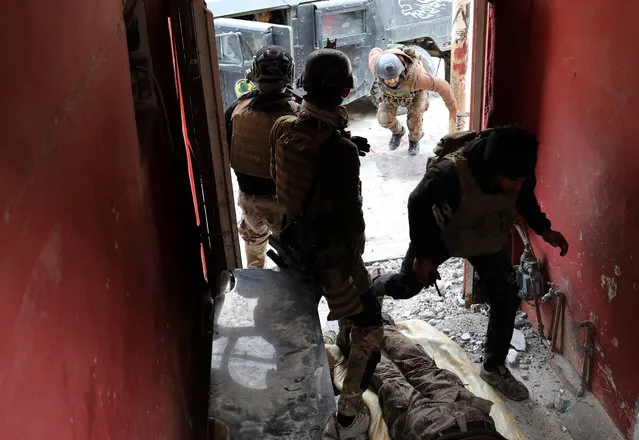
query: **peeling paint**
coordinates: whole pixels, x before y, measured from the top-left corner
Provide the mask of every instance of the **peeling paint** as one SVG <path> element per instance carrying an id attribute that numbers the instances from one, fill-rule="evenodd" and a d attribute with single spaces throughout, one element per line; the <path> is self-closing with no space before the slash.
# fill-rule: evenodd
<path id="1" fill-rule="evenodd" d="M 107 276 L 106 280 L 105 285 L 106 290 L 109 290 L 110 284 L 110 280 Z"/>
<path id="2" fill-rule="evenodd" d="M 114 246 L 116 250 L 119 250 L 119 245 L 117 241 L 116 241 Z"/>
<path id="3" fill-rule="evenodd" d="M 613 347 L 618 348 L 619 342 L 618 338 L 614 337 L 611 339 L 611 343 Z"/>
<path id="4" fill-rule="evenodd" d="M 583 235 L 581 230 L 580 229 L 579 236 L 579 240 L 582 241 L 583 241 Z"/>
<path id="5" fill-rule="evenodd" d="M 621 276 L 621 268 L 617 265 L 615 265 L 614 271 L 616 276 Z"/>
<path id="6" fill-rule="evenodd" d="M 610 277 L 610 278 L 604 275 L 601 275 L 601 287 L 607 290 L 608 300 L 610 303 L 616 297 L 617 293 L 617 284 L 614 279 Z"/>
<path id="7" fill-rule="evenodd" d="M 10 211 L 6 211 L 8 212 L 5 212 L 4 219 L 6 224 L 9 224 L 10 222 Z"/>
<path id="8" fill-rule="evenodd" d="M 578 270 L 577 273 L 577 277 L 581 282 L 582 276 L 581 270 Z"/>
<path id="9" fill-rule="evenodd" d="M 617 393 L 617 390 L 616 385 L 613 378 L 612 372 L 609 366 L 602 366 L 600 365 L 599 367 L 602 375 L 606 382 L 611 386 L 615 393 Z"/>

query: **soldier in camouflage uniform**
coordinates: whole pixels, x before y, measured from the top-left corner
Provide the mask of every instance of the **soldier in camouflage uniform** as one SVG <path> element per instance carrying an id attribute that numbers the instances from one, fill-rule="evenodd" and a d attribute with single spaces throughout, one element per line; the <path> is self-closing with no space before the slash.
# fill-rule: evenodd
<path id="1" fill-rule="evenodd" d="M 295 254 L 303 269 L 316 279 L 334 317 L 351 319 L 354 325 L 351 335 L 352 348 L 347 364 L 347 371 L 336 417 L 332 418 L 327 429 L 334 429 L 341 439 L 366 439 L 370 417 L 361 398 L 362 392 L 368 387 L 372 373 L 380 357 L 379 349 L 382 335 L 381 307 L 371 290 L 371 281 L 362 259 L 365 240 L 359 170 L 359 149 L 368 150 L 367 142 L 364 138 L 351 137 L 344 131 L 348 121 L 346 110 L 340 105 L 354 86 L 350 62 L 342 52 L 332 49 L 321 49 L 312 53 L 307 60 L 300 84 L 307 91 L 298 116 L 283 117 L 276 121 L 271 132 L 272 157 L 271 164 L 279 201 L 285 209 L 285 223 L 280 236 L 281 243 Z"/>
<path id="2" fill-rule="evenodd" d="M 490 414 L 492 402 L 476 396 L 464 387 L 459 377 L 447 370 L 439 368 L 423 348 L 416 344 L 397 330 L 390 318 L 386 317 L 383 330 L 382 358 L 375 370 L 371 383 L 372 389 L 377 393 L 384 418 L 393 439 L 412 440 L 459 440 L 463 439 L 482 440 L 486 439 L 503 440 L 502 436 L 497 432 Z M 343 353 L 348 353 L 351 348 L 348 335 L 351 329 L 350 323 L 342 324 L 336 340 L 327 343 L 336 343 Z"/>
<path id="3" fill-rule="evenodd" d="M 422 64 L 418 55 L 410 48 L 392 48 L 384 51 L 380 48 L 373 48 L 369 55 L 369 67 L 371 72 L 379 78 L 379 84 L 383 94 L 382 101 L 379 106 L 377 116 L 379 122 L 381 126 L 390 130 L 392 134 L 389 144 L 390 150 L 396 150 L 406 130 L 396 118 L 398 107 L 404 106 L 408 107 L 407 123 L 409 134 L 409 154 L 416 155 L 419 151 L 419 142 L 423 135 L 423 115 L 429 106 L 428 91 L 437 92 L 443 99 L 449 111 L 449 120 L 456 121 L 457 104 L 452 89 L 446 81 L 428 73 Z"/>
<path id="4" fill-rule="evenodd" d="M 257 84 L 257 88 L 241 95 L 225 112 L 228 145 L 231 153 L 231 165 L 236 174 L 239 186 L 239 205 L 242 210 L 242 217 L 238 226 L 239 233 L 245 243 L 248 267 L 253 268 L 264 268 L 269 235 L 273 233 L 278 236 L 284 211 L 282 207 L 277 203 L 275 185 L 270 174 L 270 153 L 269 134 L 274 122 L 281 116 L 293 114 L 299 108 L 285 89 L 293 80 L 293 61 L 283 48 L 276 46 L 265 46 L 256 54 L 251 71 L 247 75 L 250 81 Z"/>

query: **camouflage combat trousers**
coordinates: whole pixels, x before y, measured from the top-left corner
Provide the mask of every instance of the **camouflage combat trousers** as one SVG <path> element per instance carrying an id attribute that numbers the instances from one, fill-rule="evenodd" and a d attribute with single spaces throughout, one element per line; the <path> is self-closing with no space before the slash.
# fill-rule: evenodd
<path id="1" fill-rule="evenodd" d="M 419 91 L 414 96 L 412 102 L 408 105 L 407 122 L 409 133 L 409 140 L 416 142 L 420 140 L 423 136 L 423 116 L 429 106 L 428 91 Z M 393 103 L 381 102 L 378 109 L 377 118 L 381 126 L 390 130 L 394 134 L 399 134 L 402 128 L 397 116 L 398 105 Z"/>
<path id="2" fill-rule="evenodd" d="M 493 421 L 489 414 L 493 402 L 477 397 L 466 389 L 456 375 L 446 370 L 438 368 L 432 359 L 424 350 L 390 325 L 384 328 L 382 359 L 376 368 L 372 384 L 378 395 L 385 420 L 392 438 L 406 440 L 427 440 L 445 438 L 463 438 L 473 432 L 472 438 L 502 438 L 494 429 Z"/>
<path id="3" fill-rule="evenodd" d="M 264 268 L 268 243 L 268 239 L 271 233 L 279 236 L 284 211 L 278 203 L 275 197 L 251 195 L 240 191 L 238 203 L 242 211 L 242 217 L 239 223 L 238 228 L 239 234 L 245 243 L 245 248 L 247 256 L 247 264 L 249 268 Z"/>
<path id="4" fill-rule="evenodd" d="M 332 314 L 337 318 L 348 318 L 353 324 L 350 334 L 351 353 L 343 353 L 348 357 L 343 385 L 338 404 L 338 412 L 346 416 L 355 416 L 362 404 L 361 394 L 368 388 L 371 374 L 380 358 L 380 349 L 382 341 L 382 332 L 381 307 L 377 299 L 372 293 L 370 277 L 362 259 L 360 255 L 354 255 L 343 260 L 342 264 L 320 269 L 316 275 Z"/>

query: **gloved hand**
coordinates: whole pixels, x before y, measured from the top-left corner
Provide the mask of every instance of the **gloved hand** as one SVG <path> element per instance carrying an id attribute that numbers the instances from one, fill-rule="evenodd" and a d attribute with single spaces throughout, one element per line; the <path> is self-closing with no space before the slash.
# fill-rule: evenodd
<path id="1" fill-rule="evenodd" d="M 569 246 L 567 241 L 563 235 L 559 232 L 552 230 L 547 230 L 542 236 L 543 239 L 553 247 L 559 247 L 561 250 L 560 256 L 564 256 L 567 254 Z"/>
<path id="2" fill-rule="evenodd" d="M 358 148 L 358 152 L 360 156 L 364 157 L 366 154 L 370 152 L 370 146 L 367 139 L 363 137 L 357 136 L 353 136 L 349 139 L 354 143 L 355 143 Z"/>
<path id="3" fill-rule="evenodd" d="M 415 259 L 413 264 L 413 268 L 419 280 L 425 287 L 429 287 L 435 284 L 436 280 L 441 279 L 439 272 L 437 270 L 437 266 L 432 260 L 428 259 Z"/>

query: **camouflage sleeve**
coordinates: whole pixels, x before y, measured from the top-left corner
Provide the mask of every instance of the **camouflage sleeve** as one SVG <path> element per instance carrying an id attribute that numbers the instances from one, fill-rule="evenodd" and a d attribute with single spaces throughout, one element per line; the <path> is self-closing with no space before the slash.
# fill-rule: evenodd
<path id="1" fill-rule="evenodd" d="M 335 189 L 335 193 L 337 197 L 335 211 L 342 230 L 349 235 L 356 236 L 362 233 L 365 229 L 365 225 L 362 206 L 361 185 L 359 176 L 360 168 L 359 154 L 355 144 L 345 139 L 342 139 L 332 161 L 335 167 L 334 181 L 336 185 Z"/>
<path id="2" fill-rule="evenodd" d="M 276 182 L 276 156 L 277 140 L 281 137 L 283 130 L 285 120 L 288 116 L 283 116 L 278 119 L 274 123 L 269 134 L 270 156 L 270 170 L 272 179 Z"/>
<path id="3" fill-rule="evenodd" d="M 417 70 L 415 77 L 415 81 L 414 88 L 417 90 L 424 90 L 433 91 L 439 94 L 442 98 L 450 114 L 456 115 L 457 111 L 457 103 L 452 89 L 449 83 L 442 79 L 434 76 L 425 71 L 422 66 L 416 65 Z"/>
<path id="4" fill-rule="evenodd" d="M 369 62 L 368 60 L 370 72 L 374 75 L 376 75 L 376 66 L 377 62 L 382 54 L 383 54 L 383 50 L 380 48 L 374 48 L 370 51 L 369 56 Z"/>

